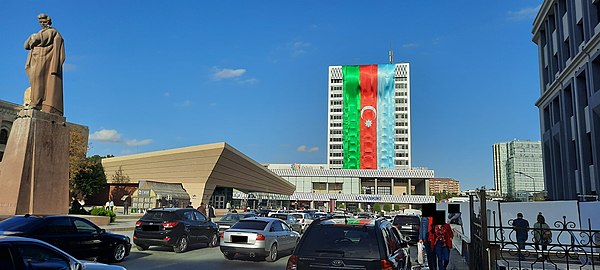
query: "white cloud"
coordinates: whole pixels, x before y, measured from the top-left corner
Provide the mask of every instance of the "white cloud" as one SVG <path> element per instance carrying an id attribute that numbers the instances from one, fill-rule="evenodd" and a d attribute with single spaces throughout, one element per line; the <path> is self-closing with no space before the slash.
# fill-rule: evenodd
<path id="1" fill-rule="evenodd" d="M 233 69 L 226 68 L 222 69 L 215 69 L 215 71 L 213 75 L 214 79 L 218 80 L 227 79 L 237 78 L 245 74 L 247 70 L 245 69 Z"/>
<path id="2" fill-rule="evenodd" d="M 122 144 L 128 146 L 138 146 L 151 144 L 153 141 L 150 139 L 145 139 L 141 140 L 131 139 L 126 140 L 122 139 L 122 135 L 117 131 L 113 129 L 103 129 L 98 131 L 97 131 L 90 135 L 90 139 L 94 141 Z"/>
<path id="3" fill-rule="evenodd" d="M 300 41 L 295 41 L 297 42 L 292 42 L 288 44 L 288 46 L 290 49 L 292 53 L 292 56 L 298 56 L 306 53 L 309 48 L 311 47 L 311 43 Z"/>
<path id="4" fill-rule="evenodd" d="M 165 98 L 166 97 L 170 97 L 171 95 L 172 94 L 168 91 L 164 93 Z"/>
<path id="5" fill-rule="evenodd" d="M 307 147 L 306 145 L 302 145 L 297 148 L 298 153 L 299 152 L 304 152 L 313 153 L 318 151 L 319 149 L 319 148 L 315 146 L 316 147 Z"/>
<path id="6" fill-rule="evenodd" d="M 534 19 L 538 12 L 541 6 L 541 4 L 536 7 L 526 7 L 521 9 L 517 11 L 509 11 L 507 12 L 508 16 L 508 19 L 515 21 L 525 20 Z"/>
<path id="7" fill-rule="evenodd" d="M 417 43 L 406 43 L 408 44 L 403 44 L 402 47 L 405 48 L 416 48 L 421 46 Z"/>
<path id="8" fill-rule="evenodd" d="M 147 145 L 152 143 L 152 140 L 150 139 L 138 140 L 132 139 L 134 140 L 128 140 L 124 141 L 124 144 L 128 146 L 138 146 Z"/>
<path id="9" fill-rule="evenodd" d="M 103 129 L 93 133 L 90 137 L 91 140 L 109 142 L 117 142 L 120 140 L 121 136 L 116 130 L 111 130 Z"/>
<path id="10" fill-rule="evenodd" d="M 258 80 L 255 78 L 251 78 L 244 80 L 240 81 L 240 83 L 245 84 L 253 84 L 258 83 Z"/>

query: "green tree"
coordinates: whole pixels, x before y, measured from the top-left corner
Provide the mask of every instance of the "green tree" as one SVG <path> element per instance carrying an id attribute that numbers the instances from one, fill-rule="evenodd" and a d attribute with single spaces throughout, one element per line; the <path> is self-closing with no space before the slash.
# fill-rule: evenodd
<path id="1" fill-rule="evenodd" d="M 381 212 L 381 208 L 382 208 L 380 204 L 379 203 L 375 203 L 373 206 L 373 211 L 376 212 Z"/>
<path id="2" fill-rule="evenodd" d="M 95 155 L 96 156 L 89 157 L 83 162 L 80 170 L 76 173 L 72 179 L 72 192 L 74 196 L 85 197 L 93 195 L 99 191 L 106 183 L 106 177 L 101 161 L 102 157 Z"/>
<path id="3" fill-rule="evenodd" d="M 459 195 L 454 193 L 449 193 L 446 191 L 444 191 L 440 193 L 434 193 L 433 196 L 435 196 L 436 202 L 440 202 L 441 200 L 448 199 Z"/>
<path id="4" fill-rule="evenodd" d="M 387 212 L 391 211 L 392 209 L 392 208 L 391 204 L 384 204 L 383 206 L 383 210 Z"/>

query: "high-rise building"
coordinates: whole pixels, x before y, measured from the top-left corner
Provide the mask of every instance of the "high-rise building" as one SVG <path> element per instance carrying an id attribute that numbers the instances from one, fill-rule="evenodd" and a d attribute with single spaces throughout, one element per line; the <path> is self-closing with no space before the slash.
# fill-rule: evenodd
<path id="1" fill-rule="evenodd" d="M 494 182 L 496 192 L 500 195 L 518 195 L 525 192 L 536 192 L 544 190 L 544 176 L 543 172 L 541 142 L 521 141 L 514 140 L 510 142 L 497 143 L 493 145 Z"/>
<path id="2" fill-rule="evenodd" d="M 429 182 L 429 190 L 430 194 L 448 193 L 449 194 L 459 194 L 460 192 L 460 185 L 459 181 L 451 178 L 432 178 L 428 180 Z"/>
<path id="3" fill-rule="evenodd" d="M 410 71 L 408 63 L 392 64 L 337 66 L 329 66 L 328 95 L 328 141 L 327 146 L 328 164 L 331 169 L 411 169 L 410 105 Z"/>
<path id="4" fill-rule="evenodd" d="M 533 25 L 533 40 L 538 46 L 540 81 L 540 97 L 536 104 L 540 111 L 541 131 L 545 178 L 548 197 L 554 200 L 579 199 L 583 196 L 597 199 L 597 194 L 600 187 L 600 172 L 596 165 L 600 164 L 600 31 L 600 1 L 589 1 L 545 0 L 541 6 Z"/>

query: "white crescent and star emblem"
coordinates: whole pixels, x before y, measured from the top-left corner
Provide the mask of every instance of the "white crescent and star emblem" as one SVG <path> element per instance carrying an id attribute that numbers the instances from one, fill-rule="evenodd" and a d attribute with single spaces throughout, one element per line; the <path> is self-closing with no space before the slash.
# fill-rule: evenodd
<path id="1" fill-rule="evenodd" d="M 377 114 L 376 108 L 370 105 L 366 105 L 368 106 L 364 106 L 361 110 L 361 119 L 363 119 L 363 115 L 365 111 L 369 110 L 373 111 L 376 120 Z M 368 119 L 364 122 L 366 127 L 371 127 L 373 124 L 373 120 L 372 119 Z"/>

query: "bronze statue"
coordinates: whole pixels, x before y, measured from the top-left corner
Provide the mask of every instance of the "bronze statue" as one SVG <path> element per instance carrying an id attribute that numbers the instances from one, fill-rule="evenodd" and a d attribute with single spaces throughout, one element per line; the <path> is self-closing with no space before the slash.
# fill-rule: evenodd
<path id="1" fill-rule="evenodd" d="M 63 106 L 63 84 L 62 79 L 63 71 L 62 66 L 65 60 L 65 52 L 63 39 L 59 32 L 51 26 L 52 22 L 51 18 L 45 14 L 38 14 L 38 20 L 42 28 L 39 32 L 32 34 L 26 41 L 24 46 L 29 52 L 25 69 L 30 81 L 31 93 L 31 101 L 28 107 L 50 113 L 57 114 L 62 116 L 64 111 Z"/>

